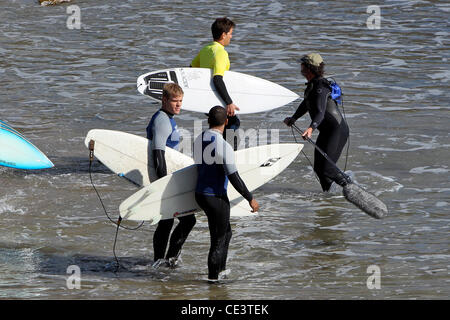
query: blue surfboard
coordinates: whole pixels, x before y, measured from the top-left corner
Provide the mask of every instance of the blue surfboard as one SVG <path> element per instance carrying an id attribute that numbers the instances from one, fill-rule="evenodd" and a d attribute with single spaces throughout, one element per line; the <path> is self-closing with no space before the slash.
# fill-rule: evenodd
<path id="1" fill-rule="evenodd" d="M 21 134 L 10 126 L 3 122 L 0 122 L 0 165 L 3 166 L 21 169 L 41 169 L 50 168 L 54 166 L 52 162 L 36 147 Z"/>

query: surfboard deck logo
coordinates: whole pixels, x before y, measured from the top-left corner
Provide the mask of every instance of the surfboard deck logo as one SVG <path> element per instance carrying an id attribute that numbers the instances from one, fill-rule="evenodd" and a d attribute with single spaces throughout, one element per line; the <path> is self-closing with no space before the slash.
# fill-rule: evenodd
<path id="1" fill-rule="evenodd" d="M 18 165 L 14 162 L 12 162 L 2 159 L 0 159 L 0 163 L 5 164 L 3 165 L 14 167 Z"/>
<path id="2" fill-rule="evenodd" d="M 278 158 L 271 158 L 269 159 L 260 166 L 262 167 L 268 167 L 273 165 L 281 159 L 281 157 L 276 157 Z"/>

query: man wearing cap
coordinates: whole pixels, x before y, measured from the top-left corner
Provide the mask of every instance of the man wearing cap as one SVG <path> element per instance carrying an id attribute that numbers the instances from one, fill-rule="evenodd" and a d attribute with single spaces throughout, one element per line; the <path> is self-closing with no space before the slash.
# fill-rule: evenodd
<path id="1" fill-rule="evenodd" d="M 226 264 L 228 249 L 232 233 L 229 220 L 230 216 L 230 204 L 227 194 L 227 187 L 229 179 L 233 187 L 248 201 L 253 213 L 259 210 L 259 205 L 247 188 L 245 184 L 240 177 L 235 164 L 234 151 L 230 144 L 223 139 L 223 132 L 228 121 L 226 110 L 220 106 L 215 106 L 209 111 L 208 116 L 209 129 L 203 132 L 194 142 L 194 159 L 198 169 L 197 183 L 195 193 L 195 200 L 207 216 L 210 233 L 210 248 L 208 258 L 208 281 L 213 282 L 218 281 L 220 273 L 226 270 Z"/>
<path id="2" fill-rule="evenodd" d="M 301 58 L 301 73 L 307 80 L 304 98 L 293 116 L 285 118 L 284 123 L 289 126 L 292 126 L 296 120 L 308 112 L 311 118 L 311 122 L 308 128 L 304 132 L 302 136 L 304 139 L 311 138 L 312 132 L 317 129 L 319 133 L 316 144 L 321 149 L 336 163 L 338 160 L 349 136 L 349 129 L 345 120 L 342 116 L 335 100 L 331 99 L 331 89 L 330 82 L 323 77 L 324 73 L 324 63 L 322 57 L 317 53 L 312 53 L 306 55 Z M 342 186 L 346 185 L 346 181 L 334 166 L 327 161 L 317 150 L 315 150 L 314 161 L 314 169 L 319 179 L 323 191 L 328 191 L 333 181 Z"/>

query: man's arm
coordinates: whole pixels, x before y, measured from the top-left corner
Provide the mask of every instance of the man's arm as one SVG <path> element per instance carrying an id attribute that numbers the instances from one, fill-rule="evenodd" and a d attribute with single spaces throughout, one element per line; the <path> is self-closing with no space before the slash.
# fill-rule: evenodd
<path id="1" fill-rule="evenodd" d="M 259 211 L 259 206 L 258 202 L 254 199 L 252 193 L 249 192 L 245 184 L 240 177 L 237 171 L 232 174 L 228 175 L 228 178 L 235 189 L 248 201 L 251 208 L 252 208 L 252 212 L 256 212 Z"/>
<path id="2" fill-rule="evenodd" d="M 225 102 L 228 116 L 234 116 L 236 110 L 240 110 L 233 102 L 228 92 L 225 84 L 223 78 L 225 71 L 229 69 L 229 62 L 228 53 L 224 50 L 218 52 L 215 57 L 213 68 L 213 82 L 215 87 L 223 101 Z"/>
<path id="3" fill-rule="evenodd" d="M 307 109 L 306 105 L 305 100 L 303 100 L 292 117 L 288 117 L 284 119 L 284 123 L 288 126 L 292 126 L 296 121 L 297 120 L 307 112 Z"/>
<path id="4" fill-rule="evenodd" d="M 165 158 L 165 152 L 166 144 L 167 140 L 171 133 L 171 128 L 170 121 L 168 124 L 165 118 L 159 118 L 155 119 L 153 127 L 151 128 L 153 136 L 152 145 L 151 145 L 153 157 L 153 162 L 156 172 L 158 179 L 167 175 L 167 170 Z"/>
<path id="5" fill-rule="evenodd" d="M 165 150 L 156 149 L 154 150 L 153 151 L 153 155 L 154 165 L 158 179 L 163 177 L 167 175 L 167 171 L 165 157 Z"/>
<path id="6" fill-rule="evenodd" d="M 253 197 L 252 193 L 248 189 L 238 173 L 237 168 L 234 162 L 234 152 L 231 146 L 227 143 L 225 147 L 223 158 L 224 167 L 225 173 L 233 186 L 239 194 L 240 194 L 248 201 L 251 208 L 252 208 L 252 212 L 257 212 L 259 209 L 259 205 Z"/>
<path id="7" fill-rule="evenodd" d="M 223 76 L 221 75 L 215 75 L 213 78 L 213 82 L 216 89 L 223 101 L 228 105 L 232 104 L 233 102 L 230 96 L 229 95 L 224 82 L 223 80 Z"/>
<path id="8" fill-rule="evenodd" d="M 249 191 L 245 184 L 242 180 L 238 172 L 237 171 L 227 176 L 229 177 L 228 178 L 231 183 L 238 193 L 242 195 L 246 200 L 250 202 L 253 198 L 253 195 Z"/>
<path id="9" fill-rule="evenodd" d="M 216 89 L 223 101 L 225 102 L 228 116 L 234 116 L 236 110 L 240 110 L 233 102 L 227 91 L 225 84 L 223 80 L 223 76 L 219 75 L 215 75 L 213 78 L 213 82 Z"/>

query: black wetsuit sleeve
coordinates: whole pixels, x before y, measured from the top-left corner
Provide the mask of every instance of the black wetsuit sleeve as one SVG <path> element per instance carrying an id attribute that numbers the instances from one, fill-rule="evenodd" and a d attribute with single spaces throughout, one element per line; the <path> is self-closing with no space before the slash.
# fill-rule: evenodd
<path id="1" fill-rule="evenodd" d="M 158 179 L 163 177 L 167 175 L 167 171 L 165 157 L 165 151 L 157 149 L 156 148 L 153 152 L 154 165 Z"/>
<path id="2" fill-rule="evenodd" d="M 228 178 L 231 183 L 238 193 L 240 193 L 246 200 L 250 202 L 253 198 L 253 195 L 250 193 L 245 184 L 242 180 L 237 171 L 232 174 L 228 175 Z"/>
<path id="3" fill-rule="evenodd" d="M 311 108 L 316 109 L 312 112 L 314 113 L 314 117 L 312 119 L 310 126 L 314 130 L 320 125 L 324 118 L 326 110 L 327 100 L 329 92 L 328 90 L 327 90 L 323 87 L 319 87 L 314 94 L 312 98 L 311 104 Z"/>
<path id="4" fill-rule="evenodd" d="M 307 109 L 305 100 L 303 100 L 292 117 L 296 120 L 297 120 L 302 116 L 308 111 Z"/>
<path id="5" fill-rule="evenodd" d="M 224 82 L 223 80 L 223 76 L 219 75 L 215 75 L 213 78 L 213 82 L 215 87 L 223 101 L 228 105 L 232 103 L 232 100 L 229 95 Z"/>

